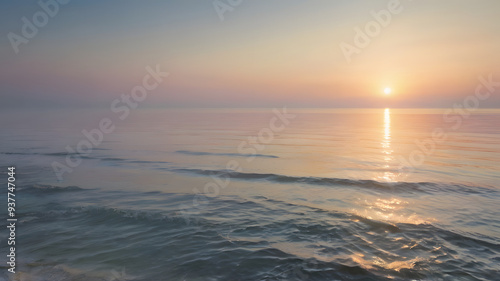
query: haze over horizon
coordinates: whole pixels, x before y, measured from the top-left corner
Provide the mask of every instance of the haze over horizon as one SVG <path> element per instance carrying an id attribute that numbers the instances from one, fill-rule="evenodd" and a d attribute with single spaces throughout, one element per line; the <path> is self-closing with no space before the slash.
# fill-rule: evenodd
<path id="1" fill-rule="evenodd" d="M 363 31 L 381 10 L 387 10 L 392 1 L 244 1 L 224 12 L 222 19 L 211 1 L 89 1 L 58 4 L 58 9 L 27 43 L 19 44 L 17 54 L 8 34 L 22 35 L 23 17 L 31 21 L 36 13 L 43 10 L 36 0 L 19 2 L 2 2 L 0 12 L 2 38 L 0 42 L 0 86 L 1 108 L 40 108 L 109 107 L 111 102 L 141 83 L 148 67 L 158 66 L 170 75 L 142 102 L 141 107 L 355 107 L 429 108 L 452 107 L 474 93 L 481 77 L 492 77 L 492 81 L 500 81 L 500 27 L 498 19 L 499 1 L 399 1 L 398 12 L 362 47 L 347 59 L 341 47 L 342 43 L 354 46 L 358 28 Z M 500 108 L 500 96 L 494 94 L 479 103 L 479 108 Z M 383 95 L 386 87 L 392 89 L 390 95 Z"/>

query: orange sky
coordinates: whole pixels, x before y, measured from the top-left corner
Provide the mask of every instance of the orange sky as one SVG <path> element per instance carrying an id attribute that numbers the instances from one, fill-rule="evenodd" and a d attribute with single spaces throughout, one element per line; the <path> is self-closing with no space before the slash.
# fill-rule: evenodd
<path id="1" fill-rule="evenodd" d="M 498 1 L 402 1 L 346 1 L 338 4 L 330 1 L 246 1 L 224 13 L 222 21 L 210 1 L 192 1 L 173 4 L 148 1 L 103 3 L 96 1 L 68 4 L 26 44 L 19 45 L 19 53 L 15 54 L 6 35 L 1 43 L 1 94 L 6 106 L 24 105 L 29 106 L 106 106 L 112 100 L 141 82 L 145 66 L 159 64 L 171 75 L 143 105 L 178 107 L 269 107 L 286 105 L 296 107 L 449 107 L 473 93 L 479 76 L 493 75 L 500 82 L 500 25 L 497 18 L 500 5 Z M 371 12 L 378 12 L 388 10 L 392 18 L 371 37 L 369 44 L 347 59 L 340 46 L 344 43 L 355 46 L 356 27 L 363 30 L 375 19 Z M 29 17 L 40 8 L 33 0 L 32 5 L 12 3 L 2 11 L 2 32 L 21 34 L 22 16 Z M 494 95 L 480 106 L 500 107 L 500 95 Z M 391 87 L 393 91 L 388 97 L 383 95 L 384 87 Z M 398 13 L 392 13 L 389 7 L 398 3 Z"/>

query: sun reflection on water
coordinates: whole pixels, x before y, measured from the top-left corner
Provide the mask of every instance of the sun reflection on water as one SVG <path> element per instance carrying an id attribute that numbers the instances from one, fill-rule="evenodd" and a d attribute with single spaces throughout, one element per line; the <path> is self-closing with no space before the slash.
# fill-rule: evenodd
<path id="1" fill-rule="evenodd" d="M 428 224 L 436 220 L 432 218 L 424 218 L 406 209 L 409 204 L 409 202 L 394 197 L 389 199 L 378 198 L 375 200 L 365 200 L 358 203 L 365 208 L 362 211 L 358 210 L 354 210 L 354 214 L 372 220 L 387 222 L 391 224 L 399 223 L 416 224 L 414 225 L 423 224 Z"/>
<path id="2" fill-rule="evenodd" d="M 413 269 L 417 263 L 429 258 L 413 249 L 418 247 L 423 241 L 408 238 L 399 234 L 400 228 L 400 224 L 411 224 L 415 225 L 424 224 L 429 224 L 436 220 L 432 218 L 424 218 L 418 215 L 409 209 L 410 202 L 393 197 L 387 198 L 373 198 L 361 200 L 358 204 L 363 208 L 360 210 L 352 210 L 356 216 L 351 220 L 354 222 L 381 228 L 386 230 L 383 233 L 370 231 L 360 233 L 356 236 L 362 241 L 368 245 L 375 245 L 380 254 L 366 252 L 364 253 L 356 252 L 349 256 L 352 261 L 364 268 L 369 270 L 381 268 L 398 272 L 404 269 Z M 394 252 L 393 244 L 399 245 L 400 250 L 406 249 L 406 252 Z M 378 242 L 381 239 L 386 241 L 391 240 L 390 246 L 384 246 Z"/>
<path id="3" fill-rule="evenodd" d="M 396 181 L 397 174 L 387 170 L 391 169 L 391 165 L 394 161 L 393 150 L 391 146 L 391 113 L 389 108 L 384 109 L 384 128 L 383 135 L 381 143 L 384 163 L 382 167 L 386 170 L 380 175 L 375 178 L 376 181 L 392 182 Z"/>

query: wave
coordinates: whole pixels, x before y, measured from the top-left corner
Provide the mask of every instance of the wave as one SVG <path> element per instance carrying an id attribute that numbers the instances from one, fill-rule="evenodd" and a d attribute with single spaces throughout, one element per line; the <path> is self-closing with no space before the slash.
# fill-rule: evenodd
<path id="1" fill-rule="evenodd" d="M 15 155 L 36 156 L 44 156 L 59 157 L 74 156 L 78 156 L 83 159 L 104 159 L 102 158 L 97 157 L 93 157 L 86 155 L 82 155 L 78 153 L 74 152 L 75 153 L 65 152 L 52 152 L 48 153 L 28 152 L 0 152 L 0 154 L 7 155 Z"/>
<path id="2" fill-rule="evenodd" d="M 19 187 L 18 188 L 19 191 L 27 192 L 40 193 L 64 192 L 70 192 L 87 190 L 88 189 L 84 189 L 77 186 L 69 186 L 63 187 L 59 186 L 47 185 L 40 185 L 36 184 L 34 185 L 30 185 Z"/>
<path id="3" fill-rule="evenodd" d="M 332 280 L 387 280 L 383 276 L 395 276 L 396 280 L 425 279 L 425 268 L 437 266 L 439 270 L 456 272 L 469 265 L 468 272 L 480 272 L 487 278 L 493 263 L 474 263 L 471 256 L 454 257 L 462 251 L 477 251 L 485 260 L 499 256 L 500 247 L 498 243 L 474 235 L 449 230 L 433 224 L 389 223 L 360 216 L 348 211 L 333 211 L 283 202 L 259 197 L 255 201 L 222 196 L 199 214 L 193 214 L 189 221 L 176 208 L 178 204 L 191 202 L 192 195 L 179 194 L 177 198 L 172 194 L 152 193 L 148 198 L 155 197 L 163 208 L 157 208 L 148 202 L 148 210 L 141 210 L 144 205 L 132 204 L 141 193 L 133 192 L 129 202 L 122 201 L 120 206 L 66 206 L 62 204 L 52 204 L 28 214 L 37 218 L 25 226 L 37 229 L 39 223 L 48 230 L 70 226 L 63 231 L 56 231 L 44 243 L 45 248 L 54 251 L 55 259 L 73 261 L 74 251 L 91 256 L 98 263 L 124 264 L 123 253 L 131 254 L 127 266 L 139 260 L 149 263 L 159 260 L 177 264 L 169 280 L 204 280 L 199 274 L 209 274 L 218 280 L 308 280 Z M 130 266 L 132 276 L 147 274 L 145 278 L 132 280 L 163 280 L 166 273 L 158 267 L 147 272 L 134 271 Z M 30 250 L 39 250 L 39 239 L 25 239 L 31 241 L 26 247 Z M 81 241 L 75 251 L 59 241 Z M 223 266 L 220 270 L 212 271 L 214 261 Z M 86 245 L 104 251 L 97 254 Z M 163 197 L 171 199 L 168 203 L 162 201 Z M 82 276 L 80 280 L 93 280 Z M 495 280 L 494 276 L 484 280 Z"/>
<path id="4" fill-rule="evenodd" d="M 105 228 L 110 237 L 102 242 L 111 243 L 113 234 L 134 247 L 128 249 L 136 254 L 139 241 L 148 241 L 152 246 L 145 250 L 141 247 L 142 257 L 158 248 L 171 249 L 173 244 L 181 245 L 185 251 L 181 258 L 175 256 L 178 272 L 182 276 L 196 268 L 201 272 L 210 272 L 211 261 L 216 261 L 233 269 L 233 263 L 240 264 L 241 271 L 235 271 L 221 280 L 264 280 L 266 276 L 282 280 L 295 280 L 300 277 L 308 276 L 313 280 L 327 280 L 328 276 L 348 280 L 356 276 L 363 280 L 388 280 L 380 277 L 390 275 L 401 278 L 410 277 L 420 279 L 426 277 L 419 271 L 419 265 L 425 268 L 435 264 L 435 259 L 439 259 L 443 267 L 456 271 L 472 260 L 467 257 L 458 260 L 451 257 L 458 249 L 480 250 L 487 258 L 495 256 L 499 251 L 499 245 L 462 233 L 451 231 L 432 225 L 419 225 L 402 223 L 393 225 L 380 221 L 363 218 L 347 212 L 339 212 L 332 218 L 329 211 L 319 214 L 313 209 L 309 210 L 315 214 L 297 217 L 290 213 L 286 216 L 278 216 L 270 222 L 260 218 L 268 217 L 270 210 L 261 204 L 255 203 L 241 213 L 254 214 L 253 218 L 237 219 L 229 225 L 213 218 L 218 217 L 229 210 L 211 210 L 188 223 L 182 217 L 171 212 L 152 211 L 143 211 L 126 208 L 92 207 L 70 208 L 46 212 L 38 215 L 47 217 L 40 221 L 45 224 L 59 216 L 73 222 L 78 221 L 99 228 Z M 489 270 L 491 264 L 474 264 L 474 270 Z M 219 203 L 229 203 L 234 208 L 242 203 L 238 200 L 230 200 L 226 199 Z M 287 243 L 263 238 L 278 235 Z M 252 279 L 244 279 L 247 269 L 251 273 Z M 164 255 L 162 259 L 174 259 L 173 255 Z M 389 236 L 373 234 L 391 232 Z M 397 255 L 389 250 L 400 249 Z M 433 253 L 434 257 L 421 253 Z M 162 280 L 152 277 L 146 280 Z M 103 239 L 99 235 L 93 239 Z M 334 255 L 334 259 L 328 258 Z"/>
<path id="5" fill-rule="evenodd" d="M 460 184 L 421 182 L 381 182 L 373 180 L 361 180 L 337 178 L 315 177 L 306 177 L 292 176 L 269 173 L 247 173 L 230 170 L 220 170 L 190 169 L 184 168 L 182 169 L 173 169 L 174 172 L 189 173 L 204 176 L 211 176 L 222 177 L 239 180 L 260 180 L 278 183 L 288 183 L 330 186 L 350 186 L 377 189 L 398 192 L 422 192 L 426 193 L 443 192 L 454 192 L 468 194 L 489 194 L 499 192 L 493 189 L 476 186 L 468 186 Z"/>
<path id="6" fill-rule="evenodd" d="M 78 156 L 83 159 L 91 159 L 110 162 L 119 162 L 135 164 L 170 164 L 170 162 L 164 161 L 154 161 L 140 160 L 130 159 L 115 157 L 109 157 L 105 156 L 101 157 L 96 156 L 82 155 L 78 153 L 62 152 L 41 153 L 33 152 L 0 152 L 0 154 L 9 155 L 31 155 L 54 156 L 59 157 L 74 156 Z M 107 149 L 97 149 L 100 150 L 109 150 Z M 96 150 L 95 148 L 92 150 Z"/>
<path id="7" fill-rule="evenodd" d="M 179 150 L 175 152 L 178 153 L 184 154 L 188 155 L 201 156 L 221 156 L 242 157 L 251 157 L 272 158 L 279 158 L 278 156 L 262 154 L 249 154 L 229 153 L 225 153 L 207 152 L 203 152 L 184 150 Z"/>
<path id="8" fill-rule="evenodd" d="M 124 160 L 126 159 L 114 158 L 102 158 L 86 156 L 76 152 L 70 153 L 72 152 L 51 152 L 47 153 L 29 152 L 0 152 L 0 154 L 9 155 L 33 155 L 52 156 L 60 156 L 64 157 L 69 156 L 78 155 L 82 158 L 87 159 L 117 159 Z M 105 149 L 99 149 L 102 150 L 107 150 Z M 95 148 L 92 150 L 96 150 Z"/>
<path id="9" fill-rule="evenodd" d="M 459 244 L 466 241 L 500 252 L 500 241 L 492 237 L 454 230 L 448 230 L 438 225 L 430 223 L 408 223 L 388 222 L 383 220 L 369 218 L 351 211 L 329 210 L 270 199 L 255 201 L 242 200 L 234 198 L 219 198 L 212 208 L 201 208 L 199 212 L 190 213 L 192 220 L 188 220 L 183 212 L 177 208 L 181 202 L 189 203 L 192 196 L 184 194 L 176 194 L 180 197 L 165 204 L 171 207 L 164 210 L 145 210 L 127 207 L 85 206 L 75 206 L 53 205 L 53 209 L 31 214 L 40 217 L 48 216 L 53 219 L 58 215 L 65 217 L 69 214 L 80 215 L 98 220 L 102 222 L 108 220 L 115 222 L 129 222 L 134 221 L 139 224 L 149 224 L 162 221 L 176 224 L 178 227 L 185 226 L 190 226 L 192 222 L 201 227 L 211 228 L 224 225 L 212 219 L 231 211 L 236 212 L 236 207 L 244 214 L 254 213 L 253 218 L 248 218 L 233 226 L 243 229 L 257 228 L 261 230 L 281 230 L 293 228 L 290 232 L 311 235 L 315 237 L 319 235 L 331 233 L 332 225 L 324 221 L 333 219 L 337 221 L 339 225 L 352 224 L 362 224 L 367 226 L 369 231 L 387 231 L 393 233 L 403 232 L 416 234 L 421 233 L 433 233 L 442 237 L 447 241 Z M 31 185 L 23 190 L 52 191 L 75 191 L 90 190 L 74 186 L 61 187 L 48 185 Z M 282 210 L 289 217 L 281 216 L 282 219 L 267 221 L 256 218 L 260 216 L 268 216 L 272 213 L 278 216 Z M 161 195 L 171 198 L 175 193 L 146 192 L 146 194 Z M 299 208 L 292 212 L 289 205 Z M 166 229 L 171 229 L 172 225 L 164 225 Z M 303 215 L 308 213 L 308 219 L 304 220 Z M 300 215 L 293 220 L 293 214 Z M 271 203 L 272 208 L 268 207 L 266 203 Z"/>

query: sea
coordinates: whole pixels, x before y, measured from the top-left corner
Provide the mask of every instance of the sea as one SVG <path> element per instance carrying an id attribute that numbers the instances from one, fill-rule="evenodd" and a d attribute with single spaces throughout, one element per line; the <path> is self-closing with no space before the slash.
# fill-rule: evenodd
<path id="1" fill-rule="evenodd" d="M 0 113 L 0 158 L 2 202 L 0 206 L 0 280 L 60 281 L 185 280 L 500 280 L 500 109 L 303 109 L 278 107 L 262 109 L 184 109 L 140 108 L 119 112 L 108 109 L 7 109 Z M 11 244 L 15 242 L 15 273 L 11 273 Z M 8 212 L 8 193 L 14 193 L 15 207 Z M 8 227 L 15 218 L 14 240 Z M 7 174 L 12 166 L 16 174 Z"/>

